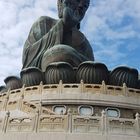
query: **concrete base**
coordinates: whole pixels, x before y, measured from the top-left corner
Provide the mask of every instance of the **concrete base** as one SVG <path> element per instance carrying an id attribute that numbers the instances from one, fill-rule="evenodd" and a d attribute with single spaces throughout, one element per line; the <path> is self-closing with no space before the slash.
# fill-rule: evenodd
<path id="1" fill-rule="evenodd" d="M 81 133 L 77 134 L 55 133 L 10 133 L 6 134 L 0 134 L 0 140 L 140 140 L 140 137 L 129 136 L 127 135 L 128 136 L 123 135 L 117 136 L 119 135 L 115 136 L 116 135 L 112 136 L 109 136 L 93 134 L 85 134 Z"/>

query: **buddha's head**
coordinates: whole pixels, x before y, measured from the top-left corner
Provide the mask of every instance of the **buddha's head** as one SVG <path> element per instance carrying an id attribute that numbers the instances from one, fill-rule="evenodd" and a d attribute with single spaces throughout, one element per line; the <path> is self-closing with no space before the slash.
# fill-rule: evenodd
<path id="1" fill-rule="evenodd" d="M 80 23 L 82 19 L 83 19 L 86 12 L 89 6 L 90 2 L 90 0 L 57 0 L 58 10 L 58 14 L 59 18 L 63 18 L 63 13 L 64 15 L 63 9 L 67 6 L 73 10 L 75 14 L 78 19 L 79 24 Z"/>

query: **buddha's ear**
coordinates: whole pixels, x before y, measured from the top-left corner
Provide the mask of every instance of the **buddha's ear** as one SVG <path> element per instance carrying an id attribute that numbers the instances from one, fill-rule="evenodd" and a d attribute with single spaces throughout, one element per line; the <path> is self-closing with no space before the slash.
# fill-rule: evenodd
<path id="1" fill-rule="evenodd" d="M 80 22 L 77 26 L 78 31 L 80 28 Z"/>

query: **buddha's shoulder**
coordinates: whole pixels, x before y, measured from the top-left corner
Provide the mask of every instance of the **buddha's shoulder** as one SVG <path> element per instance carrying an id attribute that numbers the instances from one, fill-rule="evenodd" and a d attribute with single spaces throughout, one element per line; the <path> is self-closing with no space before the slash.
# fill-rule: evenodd
<path id="1" fill-rule="evenodd" d="M 40 17 L 39 17 L 35 23 L 38 23 L 36 24 L 41 23 L 45 23 L 50 24 L 48 23 L 52 24 L 54 23 L 54 25 L 57 21 L 57 20 L 48 16 L 42 16 Z"/>
<path id="2" fill-rule="evenodd" d="M 37 38 L 45 34 L 56 24 L 57 20 L 53 18 L 46 16 L 42 16 L 40 17 L 36 20 L 32 26 L 31 30 L 31 34 L 33 31 L 33 34 L 37 35 Z"/>
<path id="3" fill-rule="evenodd" d="M 33 43 L 41 38 L 48 32 L 49 32 L 50 29 L 56 24 L 57 20 L 53 18 L 46 16 L 42 16 L 38 18 L 33 24 L 30 30 L 29 37 L 28 37 L 30 40 L 30 42 L 34 42 Z M 32 39 L 33 38 L 35 39 Z M 34 41 L 31 41 L 32 40 Z"/>

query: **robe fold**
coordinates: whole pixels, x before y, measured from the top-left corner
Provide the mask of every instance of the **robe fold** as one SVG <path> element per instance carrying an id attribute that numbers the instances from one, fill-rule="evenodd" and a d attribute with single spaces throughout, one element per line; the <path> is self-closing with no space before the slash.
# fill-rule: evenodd
<path id="1" fill-rule="evenodd" d="M 65 45 L 61 45 L 59 44 L 63 44 L 63 24 L 62 20 L 57 21 L 54 19 L 47 17 L 41 17 L 32 27 L 28 38 L 26 42 L 25 43 L 23 53 L 23 68 L 32 67 L 37 67 L 45 71 L 46 66 L 51 62 L 64 61 L 74 63 L 72 64 L 77 65 L 83 61 L 92 60 L 94 59 L 92 55 L 91 54 L 91 58 L 88 58 L 86 52 L 90 52 L 89 51 L 88 49 L 87 51 L 88 42 L 85 37 L 84 38 L 82 34 L 80 42 L 76 47 L 76 45 L 70 46 Z M 83 45 L 82 49 L 78 46 L 82 45 L 83 43 Z M 74 32 L 79 34 L 78 31 L 79 30 L 75 31 Z M 73 60 L 69 60 L 71 59 L 75 59 L 75 61 Z M 85 53 L 85 56 L 82 54 Z M 81 50 L 84 49 L 86 49 L 86 50 Z M 82 51 L 82 53 L 81 53 L 80 51 Z M 76 39 L 75 42 L 77 41 Z M 75 62 L 76 60 L 76 64 Z"/>

